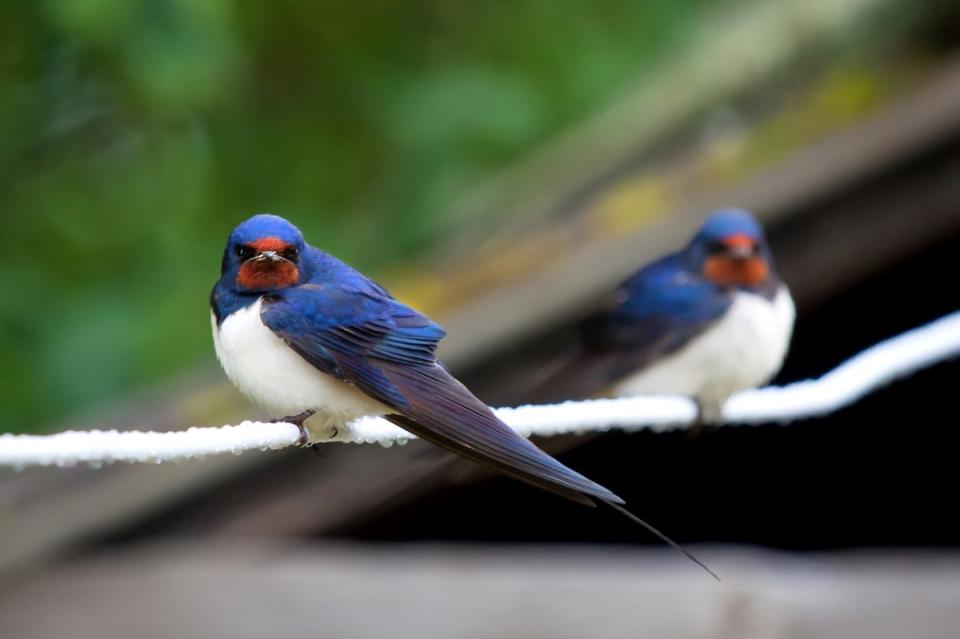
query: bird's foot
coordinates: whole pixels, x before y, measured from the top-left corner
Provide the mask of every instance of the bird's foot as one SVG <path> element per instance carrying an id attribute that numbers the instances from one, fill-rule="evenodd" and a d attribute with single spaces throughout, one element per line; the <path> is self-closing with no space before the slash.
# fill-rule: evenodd
<path id="1" fill-rule="evenodd" d="M 696 398 L 692 398 L 696 405 L 697 411 L 695 419 L 689 427 L 687 431 L 688 441 L 695 441 L 706 432 L 711 431 L 718 427 L 722 420 L 721 415 L 721 407 L 713 403 L 703 401 Z"/>
<path id="2" fill-rule="evenodd" d="M 296 415 L 288 416 L 272 420 L 275 423 L 290 423 L 296 425 L 300 431 L 300 436 L 297 442 L 297 446 L 303 447 L 310 443 L 309 436 L 304 424 L 304 422 L 315 414 L 316 410 L 306 410 Z"/>

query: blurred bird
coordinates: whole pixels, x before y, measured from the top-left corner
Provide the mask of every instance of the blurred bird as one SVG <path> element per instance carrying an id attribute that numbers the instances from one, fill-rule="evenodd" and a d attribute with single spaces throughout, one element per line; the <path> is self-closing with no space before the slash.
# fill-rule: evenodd
<path id="1" fill-rule="evenodd" d="M 685 248 L 641 268 L 618 287 L 609 303 L 579 324 L 579 343 L 542 370 L 524 398 L 528 401 L 558 401 L 607 394 L 615 396 L 650 395 L 685 395 L 698 403 L 700 424 L 720 422 L 722 405 L 734 393 L 766 383 L 776 374 L 785 358 L 795 318 L 795 307 L 787 287 L 777 275 L 762 227 L 752 215 L 739 209 L 721 209 L 712 214 Z"/>
<path id="2" fill-rule="evenodd" d="M 567 467 L 513 431 L 444 368 L 436 356 L 437 344 L 446 332 L 427 317 L 395 300 L 386 290 L 336 258 L 305 243 L 299 230 L 281 217 L 258 214 L 237 226 L 229 237 L 222 261 L 221 275 L 211 294 L 213 335 L 217 356 L 228 377 L 243 393 L 274 414 L 301 427 L 303 444 L 315 433 L 329 434 L 347 421 L 363 416 L 380 415 L 423 439 L 526 482 L 585 505 L 594 505 L 596 500 L 608 504 L 646 528 L 703 567 L 702 563 L 621 506 L 623 500 L 606 488 Z"/>

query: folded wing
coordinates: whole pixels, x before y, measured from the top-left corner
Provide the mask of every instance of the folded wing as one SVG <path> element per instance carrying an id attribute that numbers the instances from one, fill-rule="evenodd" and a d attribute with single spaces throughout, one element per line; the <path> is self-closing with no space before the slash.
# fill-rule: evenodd
<path id="1" fill-rule="evenodd" d="M 549 363 L 534 376 L 518 398 L 528 402 L 549 402 L 588 398 L 601 394 L 626 377 L 642 370 L 683 347 L 724 314 L 732 298 L 711 283 L 690 274 L 678 263 L 679 257 L 675 255 L 663 259 L 638 272 L 620 286 L 606 305 L 584 320 L 578 327 L 578 343 Z"/>
<path id="2" fill-rule="evenodd" d="M 314 366 L 349 383 L 397 411 L 386 418 L 422 438 L 519 479 L 581 503 L 592 504 L 592 497 L 612 503 L 623 503 L 614 493 L 562 464 L 513 431 L 436 360 L 436 347 L 445 332 L 428 318 L 375 291 L 331 289 L 321 286 L 307 285 L 288 290 L 263 304 L 262 321 Z"/>

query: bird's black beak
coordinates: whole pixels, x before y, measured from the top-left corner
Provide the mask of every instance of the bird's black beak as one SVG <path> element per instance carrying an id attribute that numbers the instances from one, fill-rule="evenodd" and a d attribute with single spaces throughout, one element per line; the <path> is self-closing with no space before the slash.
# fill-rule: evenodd
<path id="1" fill-rule="evenodd" d="M 729 246 L 726 251 L 728 256 L 734 259 L 747 259 L 752 257 L 756 254 L 756 250 L 755 246 L 743 245 Z"/>
<path id="2" fill-rule="evenodd" d="M 275 251 L 269 250 L 258 253 L 251 261 L 258 262 L 278 262 L 283 261 L 286 259 Z"/>
<path id="3" fill-rule="evenodd" d="M 726 257 L 736 260 L 744 260 L 754 257 L 758 254 L 759 250 L 757 242 L 745 235 L 734 235 L 725 239 L 720 242 L 723 253 Z"/>

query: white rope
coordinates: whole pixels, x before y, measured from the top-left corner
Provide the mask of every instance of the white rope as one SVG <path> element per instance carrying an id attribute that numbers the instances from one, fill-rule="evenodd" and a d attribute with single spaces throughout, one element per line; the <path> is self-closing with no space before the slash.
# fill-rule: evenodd
<path id="1" fill-rule="evenodd" d="M 738 393 L 728 401 L 723 410 L 724 422 L 749 424 L 791 421 L 830 413 L 899 378 L 960 355 L 960 311 L 880 343 L 860 353 L 817 380 L 802 381 L 783 387 L 770 387 Z M 49 436 L 0 435 L 0 466 L 19 468 L 30 466 L 66 466 L 84 462 L 95 466 L 116 461 L 160 463 L 256 449 L 278 449 L 298 443 L 299 429 L 290 423 L 248 422 L 235 426 L 199 428 L 170 432 L 71 431 Z M 691 424 L 697 412 L 690 399 L 679 397 L 634 397 L 503 408 L 496 410 L 501 418 L 523 435 L 546 436 L 593 431 L 653 429 L 664 430 Z M 374 443 L 389 446 L 415 437 L 381 418 L 364 418 L 348 424 L 323 442 Z"/>

